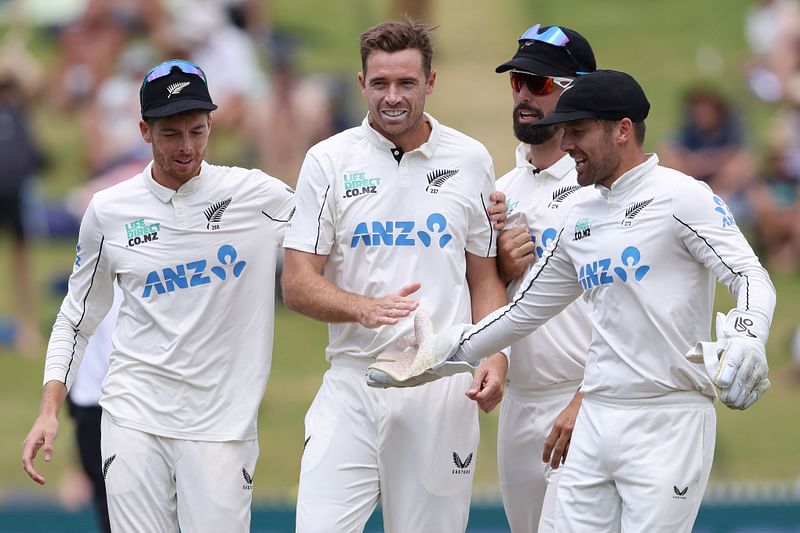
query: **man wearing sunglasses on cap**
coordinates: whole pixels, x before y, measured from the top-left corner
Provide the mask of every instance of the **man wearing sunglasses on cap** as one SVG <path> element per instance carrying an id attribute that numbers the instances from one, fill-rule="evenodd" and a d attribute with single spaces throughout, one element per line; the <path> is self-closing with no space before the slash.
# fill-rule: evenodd
<path id="1" fill-rule="evenodd" d="M 39 414 L 23 446 L 23 467 L 33 480 L 43 485 L 46 479 L 31 463 L 41 448 L 46 462 L 51 460 L 58 427 L 57 414 L 77 372 L 87 341 L 112 304 L 114 280 L 123 294 L 108 371 L 102 387 L 101 447 L 111 526 L 114 531 L 184 532 L 249 532 L 253 480 L 258 452 L 256 420 L 270 369 L 273 334 L 275 269 L 280 243 L 294 208 L 294 193 L 280 181 L 256 170 L 211 165 L 204 160 L 216 106 L 209 95 L 205 74 L 196 64 L 174 59 L 154 67 L 144 78 L 140 92 L 140 134 L 152 147 L 153 161 L 137 176 L 96 194 L 83 217 L 69 289 L 54 324 L 46 356 L 43 397 Z"/>
<path id="2" fill-rule="evenodd" d="M 284 299 L 289 307 L 329 324 L 330 341 L 325 354 L 331 365 L 305 418 L 305 448 L 302 459 L 297 509 L 297 532 L 360 531 L 380 501 L 386 532 L 456 532 L 466 530 L 479 434 L 477 406 L 464 393 L 486 406 L 501 400 L 507 362 L 504 354 L 494 354 L 471 376 L 463 374 L 411 390 L 386 390 L 367 387 L 363 376 L 377 354 L 413 336 L 414 325 L 410 315 L 418 307 L 427 311 L 436 327 L 479 318 L 506 302 L 496 267 L 494 230 L 487 210 L 495 184 L 491 159 L 484 145 L 437 121 L 423 110 L 426 98 L 434 90 L 436 71 L 432 69 L 431 27 L 408 20 L 375 25 L 360 36 L 362 71 L 357 75 L 369 112 L 362 124 L 311 147 L 302 166 L 297 187 L 297 211 L 285 241 Z"/>
<path id="3" fill-rule="evenodd" d="M 715 399 L 734 409 L 747 409 L 770 388 L 765 348 L 776 300 L 773 283 L 734 221 L 725 203 L 705 184 L 680 172 L 660 166 L 657 155 L 644 153 L 645 121 L 651 107 L 640 85 L 626 73 L 602 69 L 577 78 L 560 96 L 554 113 L 538 122 L 538 127 L 565 124 L 560 147 L 575 160 L 578 184 L 596 188 L 598 195 L 573 205 L 553 246 L 526 277 L 511 303 L 472 326 L 458 326 L 425 340 L 425 346 L 435 345 L 429 368 L 433 370 L 450 360 L 474 363 L 484 355 L 528 335 L 579 296 L 589 301 L 592 335 L 582 390 L 584 396 L 556 497 L 555 530 L 559 532 L 599 532 L 666 533 L 691 532 L 711 470 L 715 441 Z M 716 316 L 717 341 L 709 341 L 716 280 L 726 285 L 737 301 L 734 310 Z"/>
<path id="4" fill-rule="evenodd" d="M 563 128 L 558 125 L 537 129 L 536 123 L 553 112 L 560 94 L 573 79 L 596 69 L 595 57 L 588 40 L 570 28 L 537 24 L 522 33 L 514 56 L 494 70 L 509 74 L 512 89 L 514 134 L 520 142 L 516 151 L 516 167 L 498 180 L 498 189 L 506 193 L 509 215 L 505 229 L 498 237 L 498 266 L 510 299 L 516 293 L 525 276 L 542 257 L 555 240 L 564 218 L 574 203 L 596 192 L 577 184 L 574 161 L 560 147 Z M 577 300 L 539 330 L 512 345 L 506 391 L 501 407 L 498 431 L 498 468 L 504 508 L 513 533 L 552 532 L 556 489 L 581 397 L 579 391 L 591 334 L 586 301 Z"/>

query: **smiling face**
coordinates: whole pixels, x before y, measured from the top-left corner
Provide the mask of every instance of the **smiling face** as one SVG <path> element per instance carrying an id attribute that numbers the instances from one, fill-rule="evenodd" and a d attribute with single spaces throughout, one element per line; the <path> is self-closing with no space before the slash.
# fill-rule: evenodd
<path id="1" fill-rule="evenodd" d="M 619 126 L 619 122 L 604 122 L 593 119 L 586 119 L 565 123 L 561 145 L 561 150 L 566 152 L 575 160 L 578 185 L 585 186 L 595 184 L 601 184 L 607 187 L 621 174 L 620 169 L 622 158 L 619 147 L 615 141 L 617 131 Z"/>
<path id="2" fill-rule="evenodd" d="M 211 114 L 206 111 L 194 111 L 157 119 L 150 124 L 140 120 L 140 129 L 143 139 L 152 146 L 154 164 L 152 168 L 153 179 L 161 185 L 176 190 L 182 185 L 200 173 L 200 166 L 206 154 L 211 125 Z"/>
<path id="3" fill-rule="evenodd" d="M 367 58 L 365 72 L 359 73 L 358 78 L 362 93 L 367 99 L 370 125 L 404 151 L 411 151 L 427 141 L 429 133 L 429 127 L 423 119 L 425 100 L 433 91 L 436 73 L 432 70 L 430 75 L 426 77 L 423 69 L 421 52 L 416 49 L 407 49 L 395 52 L 372 51 Z"/>
<path id="4" fill-rule="evenodd" d="M 555 125 L 538 128 L 534 127 L 537 122 L 553 112 L 559 97 L 563 89 L 557 85 L 553 85 L 553 91 L 546 95 L 537 95 L 531 92 L 527 85 L 522 83 L 517 91 L 512 84 L 512 95 L 514 103 L 513 116 L 514 135 L 522 142 L 533 145 L 540 145 L 554 137 L 560 126 Z"/>

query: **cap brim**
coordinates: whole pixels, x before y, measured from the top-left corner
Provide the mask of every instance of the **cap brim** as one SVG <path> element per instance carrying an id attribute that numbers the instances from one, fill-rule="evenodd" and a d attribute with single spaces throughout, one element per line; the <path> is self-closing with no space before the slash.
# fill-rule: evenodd
<path id="1" fill-rule="evenodd" d="M 184 112 L 196 110 L 206 110 L 211 111 L 216 110 L 218 106 L 207 101 L 187 99 L 182 99 L 148 110 L 142 113 L 143 118 L 160 118 L 173 115 Z"/>
<path id="2" fill-rule="evenodd" d="M 542 76 L 559 77 L 575 77 L 575 72 L 559 67 L 538 59 L 518 55 L 510 60 L 496 67 L 495 72 L 500 73 L 506 72 L 512 70 L 520 71 Z"/>
<path id="3" fill-rule="evenodd" d="M 554 112 L 531 125 L 532 128 L 540 127 L 586 119 L 593 119 L 597 118 L 597 114 L 593 112 L 580 110 L 582 111 L 558 112 Z"/>

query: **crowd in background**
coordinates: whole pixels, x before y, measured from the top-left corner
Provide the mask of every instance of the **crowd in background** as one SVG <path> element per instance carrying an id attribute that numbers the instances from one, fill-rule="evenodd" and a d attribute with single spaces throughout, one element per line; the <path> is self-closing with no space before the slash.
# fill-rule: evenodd
<path id="1" fill-rule="evenodd" d="M 43 348 L 42 333 L 37 327 L 33 303 L 36 299 L 27 243 L 33 233 L 74 238 L 81 215 L 93 193 L 138 173 L 150 159 L 150 151 L 138 132 L 139 102 L 133 98 L 148 67 L 170 57 L 186 57 L 200 64 L 208 75 L 210 90 L 220 108 L 214 114 L 214 129 L 227 131 L 237 139 L 236 165 L 258 167 L 293 186 L 305 152 L 311 145 L 361 120 L 348 109 L 352 72 L 344 80 L 334 75 L 305 75 L 297 66 L 297 52 L 303 44 L 300 37 L 281 33 L 270 24 L 269 2 L 254 0 L 88 0 L 78 16 L 45 29 L 59 51 L 54 63 L 45 70 L 29 51 L 31 33 L 18 12 L 19 1 L 7 1 L 9 29 L 0 43 L 0 229 L 11 228 L 13 253 L 8 268 L 14 273 L 12 301 L 15 319 L 0 318 L 0 343 L 14 344 L 19 353 L 39 356 Z M 771 270 L 786 273 L 800 273 L 800 2 L 796 0 L 754 0 L 742 25 L 751 55 L 744 69 L 744 78 L 753 95 L 771 108 L 773 117 L 764 139 L 753 139 L 739 104 L 712 83 L 688 87 L 682 99 L 682 114 L 669 138 L 656 148 L 664 165 L 674 167 L 708 183 L 725 200 Z M 47 168 L 48 156 L 30 125 L 30 102 L 47 101 L 52 107 L 77 119 L 83 140 L 84 184 L 60 204 L 48 206 L 46 214 L 29 212 L 32 178 Z M 420 15 L 431 10 L 426 0 L 398 1 L 399 9 Z M 794 340 L 794 354 L 800 370 L 800 329 Z"/>

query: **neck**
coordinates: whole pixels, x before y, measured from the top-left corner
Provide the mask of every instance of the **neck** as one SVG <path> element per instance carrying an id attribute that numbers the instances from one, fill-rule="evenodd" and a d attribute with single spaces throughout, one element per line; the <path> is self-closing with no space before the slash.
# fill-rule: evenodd
<path id="1" fill-rule="evenodd" d="M 609 178 L 603 182 L 600 183 L 608 188 L 622 176 L 634 168 L 642 164 L 647 160 L 647 156 L 641 148 L 629 153 L 623 152 L 618 168 L 611 178 Z"/>
<path id="2" fill-rule="evenodd" d="M 404 152 L 409 152 L 418 148 L 429 140 L 432 126 L 423 115 L 412 128 L 403 133 L 395 135 L 389 134 L 376 127 L 371 118 L 369 122 L 371 126 Z"/>
<path id="3" fill-rule="evenodd" d="M 561 130 L 552 138 L 543 144 L 535 145 L 528 145 L 528 150 L 527 159 L 536 169 L 544 169 L 550 167 L 563 157 L 564 153 L 560 148 L 562 133 Z"/>

